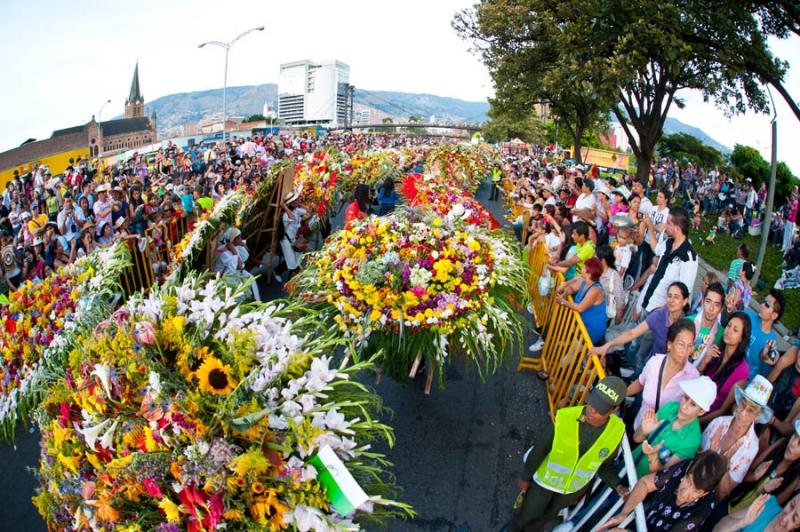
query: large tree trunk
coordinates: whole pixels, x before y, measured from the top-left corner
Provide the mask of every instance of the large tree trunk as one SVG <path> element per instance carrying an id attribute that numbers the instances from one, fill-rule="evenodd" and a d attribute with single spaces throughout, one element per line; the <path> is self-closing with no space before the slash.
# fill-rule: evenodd
<path id="1" fill-rule="evenodd" d="M 576 162 L 576 164 L 583 164 L 582 155 L 582 138 L 583 130 L 578 130 L 574 136 L 573 141 L 574 151 L 573 158 Z"/>

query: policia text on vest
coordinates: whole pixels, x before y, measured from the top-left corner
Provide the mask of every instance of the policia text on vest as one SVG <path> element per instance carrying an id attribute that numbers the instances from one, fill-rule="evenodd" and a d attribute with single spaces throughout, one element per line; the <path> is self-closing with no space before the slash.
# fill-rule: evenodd
<path id="1" fill-rule="evenodd" d="M 509 524 L 509 530 L 513 532 L 533 530 L 542 530 L 547 523 L 554 519 L 563 508 L 570 506 L 580 499 L 585 488 L 596 475 L 622 495 L 628 492 L 621 484 L 613 461 L 625 432 L 624 422 L 614 414 L 624 398 L 625 382 L 615 377 L 606 377 L 592 391 L 587 399 L 587 406 L 578 406 L 560 409 L 556 414 L 555 426 L 548 424 L 541 437 L 525 457 L 525 466 L 518 486 L 525 493 L 520 505 L 516 509 Z"/>

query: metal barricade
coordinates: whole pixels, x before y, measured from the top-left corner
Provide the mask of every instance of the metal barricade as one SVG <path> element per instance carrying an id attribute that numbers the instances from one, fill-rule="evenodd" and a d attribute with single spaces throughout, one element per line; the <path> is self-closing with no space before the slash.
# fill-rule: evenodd
<path id="1" fill-rule="evenodd" d="M 598 357 L 589 353 L 593 345 L 579 313 L 555 302 L 555 292 L 565 278 L 559 273 L 554 276 L 555 280 L 546 296 L 539 293 L 538 280 L 544 272 L 549 259 L 544 244 L 540 243 L 529 254 L 530 277 L 528 285 L 536 322 L 543 330 L 544 346 L 539 357 L 522 356 L 516 370 L 530 369 L 547 373 L 546 385 L 551 420 L 555 421 L 555 414 L 558 409 L 583 404 L 594 383 L 607 375 Z M 564 516 L 566 520 L 574 518 L 582 505 L 590 508 L 579 520 L 578 527 L 590 522 L 596 523 L 594 529 L 612 516 L 622 505 L 621 499 L 599 519 L 596 513 L 610 493 L 610 488 L 601 488 Z M 631 489 L 637 480 L 629 442 L 624 435 L 622 447 L 625 468 L 621 476 L 626 477 Z M 637 531 L 642 532 L 647 531 L 643 508 L 640 503 L 634 514 Z"/>

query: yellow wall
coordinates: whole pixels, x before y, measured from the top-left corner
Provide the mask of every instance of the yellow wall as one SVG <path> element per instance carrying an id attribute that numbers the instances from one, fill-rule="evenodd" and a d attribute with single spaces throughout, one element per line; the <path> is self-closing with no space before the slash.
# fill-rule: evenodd
<path id="1" fill-rule="evenodd" d="M 621 169 L 627 171 L 629 163 L 629 155 L 625 153 L 594 148 L 582 148 L 582 160 L 584 164 L 595 164 L 602 167 Z M 570 152 L 575 153 L 574 145 Z"/>
<path id="2" fill-rule="evenodd" d="M 86 158 L 90 155 L 88 148 L 82 148 L 51 155 L 16 166 L 0 172 L 0 190 L 4 189 L 7 182 L 12 179 L 15 170 L 19 170 L 19 174 L 22 175 L 33 170 L 34 165 L 37 163 L 44 165 L 50 169 L 52 174 L 55 175 L 63 173 L 66 168 L 69 164 L 69 159 Z"/>

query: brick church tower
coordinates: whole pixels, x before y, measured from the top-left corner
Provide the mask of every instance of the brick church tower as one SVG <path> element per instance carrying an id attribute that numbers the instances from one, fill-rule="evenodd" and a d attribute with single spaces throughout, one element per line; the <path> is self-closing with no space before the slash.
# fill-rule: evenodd
<path id="1" fill-rule="evenodd" d="M 125 118 L 145 117 L 144 106 L 144 100 L 141 94 L 140 89 L 138 73 L 138 60 L 135 67 L 135 68 L 129 96 L 125 103 Z"/>

